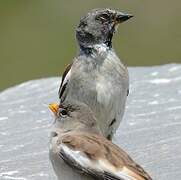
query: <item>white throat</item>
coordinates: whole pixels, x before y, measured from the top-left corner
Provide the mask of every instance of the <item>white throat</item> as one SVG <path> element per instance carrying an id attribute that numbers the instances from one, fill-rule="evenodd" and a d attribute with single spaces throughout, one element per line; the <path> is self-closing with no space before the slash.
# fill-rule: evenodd
<path id="1" fill-rule="evenodd" d="M 108 53 L 110 49 L 107 45 L 103 44 L 97 44 L 92 47 L 93 50 L 91 56 L 94 58 L 100 58 L 103 59 L 101 58 L 105 59 L 108 54 Z"/>

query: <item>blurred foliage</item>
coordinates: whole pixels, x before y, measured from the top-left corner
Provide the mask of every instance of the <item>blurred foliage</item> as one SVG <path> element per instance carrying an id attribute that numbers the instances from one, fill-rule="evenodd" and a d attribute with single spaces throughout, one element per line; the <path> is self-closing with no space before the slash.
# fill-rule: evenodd
<path id="1" fill-rule="evenodd" d="M 74 35 L 75 28 L 78 23 L 81 16 L 91 9 L 101 7 L 111 7 L 125 12 L 132 13 L 135 17 L 128 21 L 120 25 L 118 33 L 114 36 L 114 46 L 117 52 L 125 64 L 129 66 L 138 66 L 153 65 L 177 62 L 181 62 L 181 13 L 180 9 L 181 5 L 181 1 L 177 0 L 159 0 L 155 1 L 145 0 L 112 0 L 91 0 L 87 1 L 83 0 L 70 0 L 66 1 L 60 0 L 11 0 L 1 0 L 0 3 L 0 90 L 10 86 L 30 79 L 54 76 L 60 76 L 66 64 L 72 61 L 78 50 Z"/>

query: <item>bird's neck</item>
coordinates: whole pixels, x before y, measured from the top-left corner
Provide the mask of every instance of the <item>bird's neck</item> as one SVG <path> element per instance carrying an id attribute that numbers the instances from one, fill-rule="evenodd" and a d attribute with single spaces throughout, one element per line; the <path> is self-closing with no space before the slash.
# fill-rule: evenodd
<path id="1" fill-rule="evenodd" d="M 80 55 L 96 56 L 105 56 L 111 49 L 112 51 L 112 45 L 111 47 L 104 43 L 100 43 L 102 44 L 96 44 L 89 46 L 80 46 Z"/>
<path id="2" fill-rule="evenodd" d="M 102 134 L 99 127 L 97 126 L 93 127 L 86 127 L 77 129 L 78 132 L 85 132 L 83 133 L 89 132 L 91 134 Z"/>
<path id="3" fill-rule="evenodd" d="M 51 136 L 54 137 L 58 135 L 58 134 L 61 135 L 62 135 L 73 132 L 76 133 L 80 133 L 78 134 L 83 133 L 87 133 L 95 135 L 95 134 L 99 135 L 103 135 L 99 128 L 97 127 L 89 128 L 91 127 L 85 127 L 69 128 L 55 127 L 53 128 L 52 128 L 51 132 Z"/>

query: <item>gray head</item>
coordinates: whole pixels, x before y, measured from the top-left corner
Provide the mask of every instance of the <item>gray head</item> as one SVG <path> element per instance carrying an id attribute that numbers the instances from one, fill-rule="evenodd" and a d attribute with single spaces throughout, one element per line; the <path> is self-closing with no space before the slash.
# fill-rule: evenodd
<path id="1" fill-rule="evenodd" d="M 95 116 L 91 110 L 86 104 L 75 101 L 67 101 L 60 104 L 59 105 L 55 103 L 49 105 L 50 109 L 54 112 L 55 116 L 55 123 L 56 127 L 63 129 L 66 131 L 69 130 L 83 129 L 87 129 L 98 130 Z"/>
<path id="2" fill-rule="evenodd" d="M 87 14 L 87 15 L 82 18 L 81 17 L 80 23 L 76 30 L 76 37 L 80 46 L 84 48 L 91 47 L 95 44 L 101 44 L 103 43 L 110 47 L 111 47 L 111 45 L 113 34 L 117 25 L 127 20 L 132 17 L 134 17 L 132 15 L 123 13 L 115 10 L 109 9 L 95 9 L 91 11 Z"/>

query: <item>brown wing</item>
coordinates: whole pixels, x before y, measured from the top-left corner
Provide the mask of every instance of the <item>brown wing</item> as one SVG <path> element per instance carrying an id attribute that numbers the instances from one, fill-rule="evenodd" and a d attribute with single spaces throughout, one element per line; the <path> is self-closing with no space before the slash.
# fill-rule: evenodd
<path id="1" fill-rule="evenodd" d="M 126 179 L 120 178 L 111 174 L 100 169 L 96 169 L 95 167 L 91 167 L 91 163 L 89 162 L 88 155 L 87 158 L 83 156 L 83 158 L 80 153 L 79 158 L 81 159 L 85 158 L 87 164 L 81 165 L 83 164 L 72 156 L 74 154 L 73 150 L 71 153 L 71 151 L 65 152 L 67 151 L 62 148 L 61 148 L 59 153 L 59 157 L 64 160 L 64 162 L 77 172 L 86 176 L 91 176 L 93 179 L 98 180 L 134 180 L 132 179 Z M 76 154 L 77 156 L 77 152 L 76 150 Z"/>
<path id="2" fill-rule="evenodd" d="M 66 81 L 66 77 L 72 66 L 72 62 L 70 65 L 69 63 L 65 70 L 62 76 L 61 84 L 59 90 L 58 95 L 59 93 L 59 98 L 61 101 L 63 100 L 61 100 L 64 92 L 66 88 L 68 81 Z"/>
<path id="3" fill-rule="evenodd" d="M 128 154 L 110 141 L 99 135 L 94 135 L 86 133 L 81 134 L 79 133 L 75 134 L 74 132 L 73 134 L 69 133 L 70 134 L 65 135 L 62 140 L 62 143 L 66 144 L 67 146 L 68 147 L 76 151 L 80 151 L 84 153 L 89 159 L 95 162 L 102 159 L 103 160 L 107 159 L 106 160 L 106 162 L 108 162 L 107 168 L 110 169 L 115 169 L 115 171 L 107 171 L 103 169 L 102 168 L 103 172 L 102 171 L 96 172 L 93 170 L 89 169 L 90 171 L 91 172 L 87 172 L 87 169 L 82 168 L 82 172 L 83 171 L 91 175 L 92 176 L 100 177 L 96 179 L 115 180 L 147 180 L 152 180 L 150 176 L 146 173 L 142 167 L 137 164 L 130 158 Z M 124 175 L 125 173 L 125 176 L 119 176 L 119 172 Z M 74 164 L 76 163 L 71 163 Z"/>

